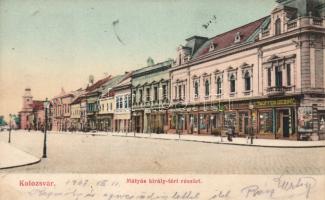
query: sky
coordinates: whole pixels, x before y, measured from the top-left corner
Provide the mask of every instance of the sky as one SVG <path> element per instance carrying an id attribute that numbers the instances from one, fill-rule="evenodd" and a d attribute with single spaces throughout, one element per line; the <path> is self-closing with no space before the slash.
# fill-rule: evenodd
<path id="1" fill-rule="evenodd" d="M 89 75 L 94 75 L 95 81 L 102 78 L 107 74 L 116 75 L 146 66 L 147 57 L 152 57 L 156 63 L 175 57 L 177 47 L 185 43 L 185 39 L 195 35 L 211 37 L 258 19 L 268 15 L 277 3 L 273 0 L 134 0 L 0 0 L 0 114 L 8 118 L 9 113 L 18 113 L 22 106 L 22 96 L 26 87 L 30 87 L 35 100 L 43 100 L 47 97 L 51 98 L 59 94 L 62 87 L 66 91 L 76 90 L 87 85 Z M 203 27 L 204 23 L 208 28 Z"/>

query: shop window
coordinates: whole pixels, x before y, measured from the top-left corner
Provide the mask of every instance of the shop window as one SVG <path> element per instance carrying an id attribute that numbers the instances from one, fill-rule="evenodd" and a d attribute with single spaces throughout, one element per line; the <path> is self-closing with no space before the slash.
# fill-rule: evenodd
<path id="1" fill-rule="evenodd" d="M 259 133 L 264 134 L 269 134 L 273 133 L 273 121 L 272 112 L 271 110 L 269 111 L 261 111 L 259 115 Z"/>
<path id="2" fill-rule="evenodd" d="M 199 123 L 200 121 L 199 126 L 200 130 L 203 130 L 207 128 L 207 123 L 206 116 L 208 115 L 204 114 L 200 114 Z"/>
<path id="3" fill-rule="evenodd" d="M 170 126 L 171 129 L 175 129 L 176 128 L 176 124 L 177 116 L 174 114 L 173 116 L 172 114 Z"/>
<path id="4" fill-rule="evenodd" d="M 319 115 L 319 130 L 321 133 L 325 133 L 325 113 L 321 113 L 317 114 Z"/>
<path id="5" fill-rule="evenodd" d="M 245 89 L 246 91 L 250 91 L 251 89 L 251 78 L 249 72 L 246 72 L 244 77 L 245 83 Z"/>
<path id="6" fill-rule="evenodd" d="M 281 20 L 278 18 L 275 22 L 275 35 L 277 35 L 281 34 Z"/>
<path id="7" fill-rule="evenodd" d="M 275 67 L 275 83 L 276 85 L 274 86 L 278 87 L 282 87 L 282 71 L 280 66 L 276 66 L 278 67 Z"/>
<path id="8" fill-rule="evenodd" d="M 208 97 L 210 94 L 210 85 L 209 80 L 206 80 L 205 83 L 205 97 Z"/>
<path id="9" fill-rule="evenodd" d="M 286 65 L 287 79 L 287 86 L 290 86 L 291 84 L 291 65 L 289 64 Z"/>
<path id="10" fill-rule="evenodd" d="M 234 93 L 236 89 L 235 86 L 235 81 L 236 83 L 235 76 L 233 75 L 231 75 L 230 80 L 230 92 L 233 93 Z"/>
<path id="11" fill-rule="evenodd" d="M 194 84 L 194 91 L 195 97 L 196 99 L 199 95 L 199 85 L 198 81 L 195 81 Z"/>
<path id="12" fill-rule="evenodd" d="M 217 79 L 217 94 L 220 95 L 221 94 L 221 90 L 222 84 L 221 86 L 222 82 L 221 84 L 221 79 L 219 76 Z"/>
<path id="13" fill-rule="evenodd" d="M 225 113 L 224 123 L 226 128 L 232 128 L 236 127 L 236 118 L 237 120 L 236 113 L 234 112 L 229 112 Z"/>

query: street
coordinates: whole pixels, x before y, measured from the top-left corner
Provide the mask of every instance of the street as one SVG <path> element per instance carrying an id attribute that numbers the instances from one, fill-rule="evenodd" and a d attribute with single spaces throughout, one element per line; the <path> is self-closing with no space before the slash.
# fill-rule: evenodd
<path id="1" fill-rule="evenodd" d="M 187 173 L 214 174 L 325 174 L 325 148 L 266 148 L 204 143 L 172 140 L 165 140 L 110 136 L 98 136 L 66 133 L 54 134 L 52 133 L 48 135 L 47 145 L 48 149 L 48 158 L 44 159 L 39 163 L 34 165 L 3 170 L 0 171 L 3 173 L 46 173 L 167 173 L 171 174 L 178 173 L 189 174 Z M 11 141 L 13 146 L 38 157 L 42 157 L 43 139 L 43 134 L 40 132 L 20 132 L 13 131 Z M 0 132 L 0 139 L 3 143 L 8 141 L 8 132 Z"/>

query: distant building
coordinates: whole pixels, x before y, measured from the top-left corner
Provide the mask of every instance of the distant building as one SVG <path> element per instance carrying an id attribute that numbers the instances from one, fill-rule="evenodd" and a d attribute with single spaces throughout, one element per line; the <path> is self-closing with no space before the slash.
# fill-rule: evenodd
<path id="1" fill-rule="evenodd" d="M 20 128 L 23 129 L 41 130 L 44 129 L 45 115 L 44 105 L 44 101 L 41 101 L 33 100 L 33 97 L 31 93 L 31 89 L 26 87 L 25 92 L 25 93 L 22 98 L 23 100 L 22 110 L 19 112 L 20 120 Z"/>
<path id="2" fill-rule="evenodd" d="M 150 132 L 158 133 L 162 133 L 166 132 L 169 127 L 168 123 L 169 123 L 167 116 L 167 111 L 170 101 L 169 90 L 170 92 L 169 70 L 172 64 L 172 60 L 168 60 L 160 63 L 154 64 L 152 60 L 149 57 L 148 62 L 148 66 L 137 70 L 133 72 L 132 77 L 132 116 L 133 130 L 137 132 L 152 133 Z"/>

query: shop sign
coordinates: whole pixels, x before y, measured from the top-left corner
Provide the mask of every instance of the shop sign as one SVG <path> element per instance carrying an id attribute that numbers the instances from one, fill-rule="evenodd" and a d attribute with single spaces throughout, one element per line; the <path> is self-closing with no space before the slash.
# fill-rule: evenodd
<path id="1" fill-rule="evenodd" d="M 312 132 L 313 130 L 313 119 L 312 115 L 313 111 L 312 107 L 299 107 L 298 110 L 298 132 Z"/>
<path id="2" fill-rule="evenodd" d="M 225 106 L 222 104 L 217 104 L 219 105 L 215 105 L 211 106 L 211 109 L 214 110 L 221 112 L 223 112 L 225 110 Z"/>
<path id="3" fill-rule="evenodd" d="M 296 99 L 294 98 L 290 98 L 288 99 L 283 99 L 267 100 L 263 100 L 257 101 L 254 103 L 254 107 L 272 107 L 276 106 L 291 105 L 296 105 Z"/>

